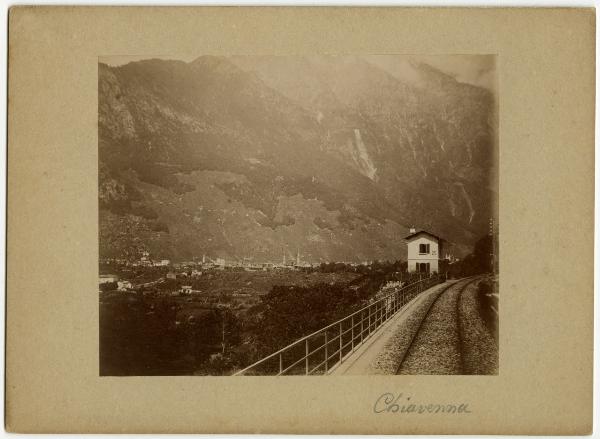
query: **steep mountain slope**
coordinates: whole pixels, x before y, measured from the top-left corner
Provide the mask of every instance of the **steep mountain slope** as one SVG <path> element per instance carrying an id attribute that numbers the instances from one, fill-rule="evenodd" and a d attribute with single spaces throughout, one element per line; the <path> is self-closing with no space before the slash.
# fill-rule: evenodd
<path id="1" fill-rule="evenodd" d="M 350 260 L 390 257 L 399 250 L 388 248 L 390 235 L 401 236 L 406 230 L 395 220 L 400 216 L 394 206 L 387 202 L 371 182 L 332 156 L 323 154 L 319 148 L 320 128 L 303 109 L 263 84 L 258 78 L 239 69 L 223 59 L 203 57 L 189 64 L 154 60 L 128 64 L 120 68 L 99 67 L 99 95 L 101 256 L 133 256 L 146 247 L 156 254 L 177 259 L 203 254 L 232 258 L 253 257 L 257 260 L 279 260 L 284 252 L 290 257 L 299 250 L 307 260 L 344 259 Z"/>
<path id="2" fill-rule="evenodd" d="M 159 257 L 186 259 L 203 254 L 229 258 L 251 258 L 262 261 L 293 257 L 299 249 L 305 261 L 336 260 L 396 259 L 405 253 L 402 237 L 409 223 L 431 228 L 464 247 L 485 230 L 490 201 L 488 178 L 492 131 L 487 124 L 493 101 L 484 90 L 466 87 L 425 66 L 417 66 L 427 84 L 439 81 L 435 88 L 420 89 L 359 58 L 331 59 L 232 58 L 201 57 L 192 62 L 148 60 L 115 67 L 99 64 L 99 144 L 100 256 L 135 257 L 144 249 Z"/>
<path id="3" fill-rule="evenodd" d="M 493 94 L 487 90 L 458 82 L 450 76 L 425 64 L 403 57 L 390 67 L 390 63 L 379 63 L 387 68 L 379 68 L 378 60 L 389 57 L 319 57 L 300 58 L 268 57 L 235 57 L 232 61 L 249 71 L 254 72 L 269 85 L 299 103 L 312 114 L 316 114 L 320 125 L 326 130 L 325 148 L 374 181 L 387 198 L 402 210 L 406 220 L 425 228 L 431 228 L 459 243 L 471 243 L 476 236 L 484 232 L 486 223 L 492 214 L 495 186 L 492 176 L 495 152 L 495 104 Z"/>

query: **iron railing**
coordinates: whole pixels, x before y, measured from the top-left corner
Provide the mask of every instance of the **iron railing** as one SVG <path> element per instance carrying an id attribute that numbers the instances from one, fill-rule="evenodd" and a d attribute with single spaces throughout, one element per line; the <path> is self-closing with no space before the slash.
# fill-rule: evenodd
<path id="1" fill-rule="evenodd" d="M 373 302 L 348 316 L 304 337 L 239 371 L 233 375 L 321 375 L 329 373 L 333 368 L 343 363 L 346 357 L 352 353 L 362 344 L 370 338 L 381 326 L 421 292 L 445 280 L 444 276 L 434 274 L 405 286 Z"/>

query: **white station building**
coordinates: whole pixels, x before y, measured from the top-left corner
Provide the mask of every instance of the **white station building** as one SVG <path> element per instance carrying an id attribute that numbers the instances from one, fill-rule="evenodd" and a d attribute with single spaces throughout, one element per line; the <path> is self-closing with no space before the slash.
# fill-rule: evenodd
<path id="1" fill-rule="evenodd" d="M 408 272 L 417 272 L 428 273 L 439 272 L 440 261 L 442 253 L 443 239 L 427 231 L 417 231 L 411 227 L 409 236 L 404 237 L 408 247 Z"/>

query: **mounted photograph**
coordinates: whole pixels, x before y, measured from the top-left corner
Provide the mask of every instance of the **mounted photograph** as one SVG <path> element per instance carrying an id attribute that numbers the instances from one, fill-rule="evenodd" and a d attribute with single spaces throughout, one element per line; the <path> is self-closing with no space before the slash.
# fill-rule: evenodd
<path id="1" fill-rule="evenodd" d="M 401 375 L 498 375 L 499 367 L 498 86 L 495 55 L 405 55 L 224 56 L 176 55 L 104 56 L 98 58 L 99 376 Z"/>

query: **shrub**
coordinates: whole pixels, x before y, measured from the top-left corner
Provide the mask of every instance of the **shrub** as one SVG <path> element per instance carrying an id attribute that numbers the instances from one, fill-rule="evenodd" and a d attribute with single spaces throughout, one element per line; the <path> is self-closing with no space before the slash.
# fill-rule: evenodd
<path id="1" fill-rule="evenodd" d="M 160 221 L 155 221 L 157 222 L 153 222 L 151 226 L 151 230 L 155 232 L 164 232 L 169 233 L 169 229 L 168 225 L 164 222 Z"/>

